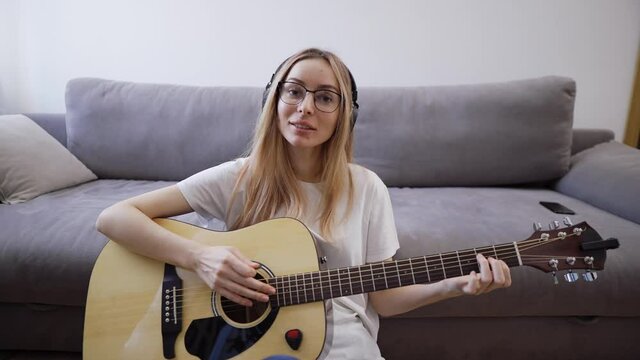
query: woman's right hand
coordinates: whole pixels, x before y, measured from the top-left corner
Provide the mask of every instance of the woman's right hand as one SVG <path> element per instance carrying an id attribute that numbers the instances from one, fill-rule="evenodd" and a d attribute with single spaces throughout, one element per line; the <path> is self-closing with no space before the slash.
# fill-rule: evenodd
<path id="1" fill-rule="evenodd" d="M 228 246 L 207 246 L 198 250 L 195 254 L 195 261 L 194 270 L 201 279 L 212 289 L 216 291 L 226 298 L 244 306 L 253 306 L 251 299 L 267 303 L 269 299 L 268 295 L 275 294 L 275 288 L 265 283 L 254 278 L 256 271 L 260 266 L 259 264 L 251 261 L 247 258 L 236 248 Z"/>

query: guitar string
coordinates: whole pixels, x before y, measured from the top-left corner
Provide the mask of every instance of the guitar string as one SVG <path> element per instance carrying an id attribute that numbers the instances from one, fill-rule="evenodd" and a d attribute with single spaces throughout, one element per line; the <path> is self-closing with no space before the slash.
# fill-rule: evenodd
<path id="1" fill-rule="evenodd" d="M 300 301 L 300 292 L 305 292 L 305 290 L 300 290 L 297 286 L 294 291 L 292 287 L 293 281 L 289 281 L 289 283 L 281 288 L 279 293 L 272 295 L 272 297 L 277 297 L 275 296 L 279 295 L 285 298 L 288 294 L 291 300 L 294 292 L 296 293 L 296 299 Z M 551 238 L 547 240 L 537 239 L 522 241 L 518 244 L 528 243 L 528 246 L 521 246 L 519 247 L 521 251 L 525 251 L 529 249 L 555 241 L 563 239 L 559 237 L 557 238 Z M 201 291 L 208 294 L 212 294 L 212 290 L 206 287 L 200 286 L 196 287 L 191 287 L 198 290 L 190 293 L 189 296 L 198 295 L 193 293 L 200 292 L 200 289 L 206 289 Z M 221 300 L 224 301 L 223 307 L 230 304 L 236 304 L 240 310 L 245 311 L 246 307 L 245 307 L 223 297 Z M 335 287 L 335 277 L 339 276 L 339 274 L 334 274 L 332 279 L 327 279 L 328 285 L 327 287 L 331 288 L 332 286 Z M 443 267 L 441 271 L 443 275 L 445 275 L 447 270 L 455 268 L 459 270 L 460 264 L 452 267 L 448 266 Z M 389 269 L 389 276 L 407 276 L 407 274 L 403 275 L 393 269 Z M 521 258 L 532 258 L 541 257 L 546 259 L 549 256 L 539 255 L 521 255 Z M 429 272 L 426 266 L 413 266 L 414 271 L 425 271 Z M 406 262 L 410 259 L 403 259 L 397 261 L 400 266 L 407 266 Z M 502 257 L 503 260 L 513 258 L 518 254 L 514 251 L 511 252 L 508 252 L 508 254 L 516 254 L 506 257 Z M 375 282 L 376 279 L 372 278 L 368 279 L 362 279 L 362 275 L 360 277 L 363 282 Z M 499 245 L 495 248 L 507 247 L 512 248 L 512 245 L 508 244 L 503 245 Z M 321 280 L 321 287 L 323 291 L 325 288 L 324 283 L 326 282 Z M 189 307 L 191 305 L 178 305 L 179 308 Z M 444 277 L 442 279 L 436 278 L 432 282 L 438 281 L 444 279 Z M 182 299 L 177 299 L 176 302 L 178 303 L 182 303 Z M 485 249 L 489 249 L 493 250 L 493 247 L 483 247 Z M 475 248 L 476 251 L 483 249 L 483 248 Z M 205 303 L 210 304 L 209 298 Z M 463 252 L 470 252 L 473 250 L 467 250 Z M 447 259 L 453 258 L 453 256 L 449 256 Z M 229 311 L 229 309 L 225 309 L 225 313 Z M 501 251 L 501 254 L 504 255 L 504 251 Z M 384 264 L 392 264 L 390 262 Z M 399 264 L 404 261 L 406 263 Z M 275 299 L 279 303 L 279 299 Z M 320 287 L 315 289 L 320 290 Z M 468 264 L 463 266 L 470 266 Z M 453 254 L 452 252 L 447 254 Z M 451 264 L 449 261 L 447 264 Z M 376 264 L 382 264 L 381 262 Z M 477 264 L 471 264 L 476 266 Z M 333 268 L 332 271 L 336 271 Z M 294 274 L 289 276 L 295 276 Z M 349 279 L 345 279 L 346 282 Z M 287 282 L 283 280 L 283 283 Z M 286 304 L 286 298 L 285 300 L 285 306 Z M 572 235 L 566 235 L 569 236 L 574 236 Z M 308 289 L 313 291 L 313 289 Z M 273 298 L 270 300 L 273 301 Z M 456 254 L 456 258 L 458 257 Z M 380 274 L 378 271 L 378 275 Z"/>
<path id="2" fill-rule="evenodd" d="M 300 303 L 300 292 L 304 296 L 306 290 L 311 290 L 313 295 L 314 288 L 302 290 L 298 289 L 302 285 L 303 287 L 306 280 L 313 280 L 313 278 L 302 279 L 296 280 L 296 276 L 300 276 L 301 274 L 294 274 L 287 276 L 289 280 L 285 280 L 282 276 L 282 284 L 279 288 L 280 291 L 271 297 L 276 297 L 276 301 L 280 304 L 280 296 L 286 306 L 287 302 L 291 303 L 295 301 L 293 301 L 294 292 L 296 297 L 296 303 Z M 431 271 L 439 270 L 446 276 L 448 270 L 455 268 L 456 270 L 463 266 L 460 262 L 454 259 L 453 257 L 462 259 L 465 258 L 465 254 L 474 251 L 474 257 L 469 257 L 467 255 L 468 262 L 475 257 L 475 252 L 485 250 L 500 249 L 501 259 L 506 260 L 515 256 L 504 257 L 504 252 L 506 246 L 507 250 L 507 254 L 518 254 L 509 249 L 516 249 L 510 244 L 506 244 L 502 245 L 481 247 L 474 250 L 466 250 L 462 252 L 463 254 L 461 258 L 460 257 L 460 251 L 458 254 L 448 253 L 443 254 L 443 259 L 453 260 L 453 262 L 448 261 L 444 267 L 439 267 L 436 263 L 437 268 Z M 397 276 L 401 276 L 399 267 L 403 267 L 403 271 L 408 271 L 408 269 L 404 269 L 407 265 L 415 272 L 429 271 L 427 267 L 428 265 L 428 259 L 424 266 L 416 265 L 418 266 L 413 267 L 411 262 L 407 263 L 410 259 L 403 259 L 396 262 L 398 269 L 380 269 L 386 265 L 395 264 L 391 262 L 383 264 L 384 263 L 370 264 L 373 265 L 382 265 L 372 273 L 372 277 L 362 281 L 370 282 L 374 285 L 376 279 L 372 278 L 376 275 L 380 275 L 380 270 L 385 273 L 389 270 L 390 277 Z M 328 293 L 332 293 L 333 288 L 335 288 L 335 280 L 343 281 L 343 274 L 339 274 L 341 269 L 333 269 L 329 270 L 326 270 L 328 279 L 324 282 L 321 274 L 317 275 L 320 282 L 320 287 L 316 287 L 315 289 L 320 291 L 320 294 L 324 294 L 326 288 Z M 521 245 L 519 248 L 523 251 L 525 251 L 533 247 L 539 246 L 549 242 L 563 239 L 560 237 L 555 238 L 551 238 L 545 241 L 541 238 L 522 241 L 519 244 Z M 189 296 L 196 296 L 200 292 L 211 295 L 212 291 L 210 288 L 203 286 L 197 286 L 195 291 L 189 293 Z M 224 302 L 222 306 L 228 305 L 230 303 L 236 303 L 223 297 L 221 300 Z M 467 263 L 464 267 L 477 265 L 477 263 Z M 346 278 L 344 282 L 349 283 L 350 278 Z M 419 262 L 419 258 L 412 258 Z M 335 274 L 330 274 L 331 270 L 335 272 Z M 184 288 L 183 291 L 188 290 L 190 288 Z M 570 234 L 566 236 L 574 236 L 574 234 Z M 453 266 L 446 266 L 452 264 L 457 264 Z M 181 301 L 181 299 L 179 298 L 175 301 Z M 342 293 L 342 289 L 337 289 Z M 527 245 L 529 246 L 522 246 L 523 244 Z M 292 281 L 291 277 L 295 277 Z M 362 273 L 359 277 L 362 278 Z M 298 283 L 303 282 L 303 285 Z M 290 298 L 287 301 L 287 296 Z M 407 274 L 403 275 L 407 277 Z M 434 255 L 428 256 L 433 257 Z M 424 257 L 426 260 L 427 256 Z M 261 279 L 267 281 L 269 280 Z M 181 297 L 179 294 L 178 297 Z M 372 270 L 370 266 L 370 270 Z"/>
<path id="3" fill-rule="evenodd" d="M 116 309 L 115 314 L 110 314 L 110 322 L 117 324 L 119 319 L 131 317 L 140 318 L 140 310 L 146 309 L 150 312 L 154 312 L 152 308 L 161 304 L 151 304 L 149 305 L 132 306 L 126 307 L 120 306 Z M 176 301 L 179 305 L 175 306 L 180 313 L 185 309 L 191 309 L 199 307 L 204 307 L 207 313 L 202 316 L 209 317 L 216 316 L 211 311 L 211 303 L 209 295 L 206 299 L 192 299 L 189 304 L 183 305 L 181 300 Z M 224 313 L 231 316 L 240 312 L 252 311 L 251 309 L 228 300 L 228 304 L 221 304 L 223 308 Z M 262 303 L 257 306 L 265 306 L 265 312 L 267 304 L 271 304 L 273 309 L 273 300 L 268 303 Z M 431 279 L 436 282 L 444 279 L 444 277 L 436 277 Z M 321 301 L 324 299 L 319 299 L 315 301 Z M 105 309 L 105 313 L 108 313 L 107 309 Z M 256 320 L 259 316 L 255 316 Z M 296 305 L 294 304 L 286 304 L 289 305 Z M 196 300 L 202 300 L 200 302 Z M 546 263 L 546 261 L 541 262 Z"/>
<path id="4" fill-rule="evenodd" d="M 353 269 L 355 274 L 360 268 L 370 274 L 370 267 L 378 267 L 373 269 L 374 276 L 389 272 L 397 272 L 394 265 L 416 269 L 420 271 L 430 271 L 424 266 L 430 266 L 429 261 L 436 261 L 432 264 L 436 267 L 433 271 L 444 271 L 472 265 L 476 265 L 475 260 L 476 252 L 482 252 L 482 250 L 494 250 L 493 246 L 488 246 L 483 248 L 479 248 L 460 251 L 443 253 L 442 262 L 439 255 L 426 255 L 422 257 L 416 257 L 409 259 L 402 259 L 392 262 L 382 262 L 352 267 L 348 267 L 278 276 L 277 279 L 282 279 L 282 284 L 279 288 L 285 290 L 294 286 L 300 286 L 300 282 L 319 280 L 324 283 L 323 278 L 328 278 L 326 282 L 338 280 L 337 279 L 348 281 L 349 277 L 345 279 L 344 276 L 349 274 Z M 517 256 L 517 252 L 512 244 L 504 244 L 495 246 L 496 250 L 494 254 L 486 253 L 487 256 L 497 257 L 498 259 L 505 260 L 512 259 Z M 520 251 L 525 251 L 537 246 L 543 245 L 552 241 L 561 240 L 561 237 L 546 239 L 533 239 L 520 242 L 520 245 L 524 244 L 529 246 L 519 246 Z M 202 286 L 193 287 L 199 289 L 205 292 L 211 292 L 210 288 Z M 258 279 L 264 283 L 277 278 L 268 278 L 270 279 Z M 575 236 L 575 234 L 568 234 L 565 238 L 571 236 Z M 419 265 L 419 264 L 426 261 L 426 265 Z M 190 290 L 186 286 L 184 290 Z M 279 292 L 273 295 L 283 294 Z M 415 261 L 416 267 L 412 266 Z M 406 271 L 409 269 L 402 269 Z"/>
<path id="5" fill-rule="evenodd" d="M 278 288 L 281 290 L 277 293 L 271 296 L 270 302 L 274 302 L 272 297 L 276 297 L 276 302 L 280 303 L 280 297 L 282 297 L 284 305 L 287 305 L 287 302 L 292 303 L 303 303 L 306 302 L 301 300 L 310 290 L 313 296 L 321 289 L 320 294 L 319 294 L 321 298 L 325 288 L 324 281 L 320 278 L 321 287 L 312 288 L 307 288 L 305 283 L 306 279 L 313 280 L 313 278 L 299 279 L 296 281 L 294 277 L 294 280 L 283 280 L 284 286 Z M 427 268 L 429 262 L 427 262 L 426 266 L 419 266 L 413 267 L 411 262 L 407 263 L 408 259 L 403 259 L 398 261 L 397 263 L 404 268 L 400 271 L 399 267 L 395 271 L 392 265 L 388 272 L 387 278 L 406 277 L 409 275 L 415 276 L 416 267 L 420 271 L 430 272 Z M 349 281 L 354 279 L 354 277 L 348 278 L 350 277 L 344 278 L 345 273 L 341 274 L 337 270 L 335 274 L 328 274 L 330 279 L 327 279 L 329 292 L 339 284 L 339 288 L 335 290 L 340 292 L 340 296 L 344 296 L 344 293 L 341 288 L 348 283 L 352 289 L 352 282 Z M 445 266 L 441 268 L 442 276 L 444 277 L 430 281 L 433 282 L 446 278 L 446 272 L 451 269 L 455 269 L 456 271 L 462 267 L 467 267 L 470 265 L 477 265 L 477 263 L 462 265 L 461 262 L 453 260 L 453 263 L 458 265 L 450 266 Z M 563 239 L 563 237 L 559 237 L 555 238 L 549 239 L 540 243 L 540 239 L 535 239 L 531 242 L 535 243 L 528 246 L 521 246 L 519 247 L 521 251 L 525 251 L 543 244 Z M 537 260 L 538 263 L 544 264 L 547 258 L 552 257 L 548 255 L 521 255 L 521 259 L 531 259 L 537 257 L 543 258 L 545 260 Z M 367 279 L 363 279 L 361 274 L 360 277 L 362 283 L 361 288 L 364 289 L 364 282 L 370 282 L 374 284 L 376 280 L 373 275 Z M 229 303 L 233 304 L 237 303 L 222 297 L 221 301 L 227 300 L 222 306 L 228 305 Z M 503 260 L 512 258 L 517 256 L 517 252 L 508 252 L 508 254 L 516 254 L 508 257 L 502 257 Z M 408 265 L 414 272 L 415 274 L 407 273 L 408 269 L 404 269 Z M 566 255 L 554 255 L 552 256 L 561 258 Z M 345 281 L 345 285 L 339 283 L 343 280 Z M 398 284 L 402 283 L 401 279 L 398 279 Z M 503 245 L 512 248 L 510 244 Z M 294 302 L 293 298 L 294 292 L 296 300 Z M 576 234 L 572 234 L 564 237 L 565 238 L 569 236 L 573 236 Z M 387 273 L 387 269 L 383 269 L 383 272 Z M 336 276 L 338 279 L 338 284 L 336 284 Z M 452 256 L 447 259 L 453 259 L 453 256 Z M 287 277 L 297 276 L 295 275 L 291 275 Z M 349 272 L 345 275 L 350 276 Z M 464 252 L 469 252 L 472 250 L 468 250 Z M 450 265 L 451 261 L 446 263 Z M 454 257 L 458 258 L 459 254 Z M 486 247 L 491 249 L 494 247 Z M 402 271 L 406 272 L 402 275 Z M 304 287 L 301 291 L 300 287 Z M 287 301 L 287 296 L 290 298 Z M 242 307 L 242 305 L 236 304 L 239 306 Z M 525 243 L 523 241 L 519 244 Z M 578 260 L 581 257 L 577 257 Z M 301 285 L 300 282 L 304 282 Z M 211 291 L 205 290 L 207 292 Z"/>
<path id="6" fill-rule="evenodd" d="M 457 268 L 463 259 L 467 262 L 476 260 L 476 253 L 490 251 L 493 253 L 485 253 L 486 256 L 496 257 L 503 260 L 513 258 L 513 256 L 509 257 L 505 257 L 505 255 L 512 255 L 516 253 L 513 243 L 506 244 L 496 245 L 458 251 L 457 255 L 455 251 L 434 255 L 427 255 L 419 257 L 413 257 L 411 261 L 425 261 L 420 259 L 425 257 L 427 262 L 432 261 L 436 261 L 436 265 L 442 265 L 440 259 L 440 255 L 442 255 L 445 267 L 452 264 Z M 294 282 L 297 276 L 301 282 L 304 276 L 308 278 L 314 274 L 320 274 L 315 278 L 331 276 L 338 276 L 333 273 L 339 273 L 351 268 L 355 270 L 360 267 L 367 267 L 370 265 L 362 265 L 356 266 L 300 273 L 280 276 L 276 277 L 280 279 L 289 278 L 294 278 L 288 281 Z M 546 242 L 541 238 L 526 240 L 516 243 L 519 245 L 540 245 L 563 238 L 549 238 Z M 400 259 L 393 262 L 381 262 L 369 264 L 375 266 L 379 266 L 383 264 L 387 266 L 391 266 L 396 263 L 402 265 L 410 259 Z M 517 246 L 522 251 L 526 251 L 531 247 Z M 576 234 L 567 234 L 567 238 Z M 263 282 L 268 281 L 264 279 L 258 279 Z M 186 286 L 183 290 L 190 290 Z M 202 286 L 198 286 L 194 288 L 202 288 Z M 460 257 L 460 261 L 457 261 L 458 257 Z"/>
<path id="7" fill-rule="evenodd" d="M 199 307 L 204 307 L 207 312 L 207 316 L 214 316 L 214 314 L 210 313 L 211 309 L 211 305 L 210 296 L 207 296 L 205 299 L 199 298 L 192 299 L 189 304 L 182 304 L 182 300 L 175 301 L 177 311 L 181 312 L 185 309 L 189 309 Z M 220 304 L 223 308 L 224 313 L 228 315 L 235 314 L 240 312 L 251 311 L 251 309 L 227 299 L 227 302 Z M 117 315 L 113 315 L 119 318 L 128 316 L 139 317 L 139 311 L 134 311 L 138 308 L 146 309 L 150 307 L 146 305 L 129 307 L 126 310 L 134 313 L 128 315 L 124 313 L 122 306 L 118 307 Z M 445 279 L 442 275 L 432 277 L 432 282 L 436 282 Z M 274 298 L 269 303 L 261 303 L 256 306 L 267 306 L 267 304 L 271 304 L 273 309 Z M 299 303 L 286 303 L 281 306 L 295 305 Z M 539 259 L 538 263 L 545 263 L 548 261 Z M 324 299 L 321 298 L 314 301 L 321 301 Z M 539 256 L 526 256 L 531 257 L 537 258 Z M 371 280 L 367 278 L 366 282 L 370 282 Z M 255 300 L 253 304 L 258 304 Z M 225 298 L 222 299 L 223 303 Z M 303 301 L 298 304 L 304 303 Z M 575 258 L 579 259 L 580 257 Z"/>

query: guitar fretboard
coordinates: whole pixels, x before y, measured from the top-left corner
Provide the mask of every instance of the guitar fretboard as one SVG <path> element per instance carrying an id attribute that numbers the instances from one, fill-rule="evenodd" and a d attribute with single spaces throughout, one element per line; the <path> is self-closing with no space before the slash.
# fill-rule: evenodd
<path id="1" fill-rule="evenodd" d="M 477 253 L 481 253 L 485 256 L 503 260 L 510 267 L 521 266 L 516 243 L 486 247 L 410 258 L 321 271 L 294 274 L 269 278 L 267 282 L 277 290 L 276 294 L 271 296 L 270 303 L 273 307 L 287 306 L 370 292 L 411 285 L 432 283 L 448 278 L 469 274 L 472 270 L 478 272 L 479 268 L 476 258 Z"/>

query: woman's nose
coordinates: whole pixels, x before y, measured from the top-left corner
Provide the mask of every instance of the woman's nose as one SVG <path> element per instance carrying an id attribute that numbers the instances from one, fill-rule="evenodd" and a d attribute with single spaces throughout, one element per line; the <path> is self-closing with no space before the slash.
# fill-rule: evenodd
<path id="1" fill-rule="evenodd" d="M 302 100 L 298 106 L 298 110 L 306 114 L 312 114 L 315 109 L 314 101 L 314 97 L 313 93 L 307 92 Z"/>

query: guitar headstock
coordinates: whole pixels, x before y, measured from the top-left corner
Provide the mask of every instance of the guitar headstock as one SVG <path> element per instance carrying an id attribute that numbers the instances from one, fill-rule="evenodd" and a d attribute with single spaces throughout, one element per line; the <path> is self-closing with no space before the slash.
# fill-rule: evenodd
<path id="1" fill-rule="evenodd" d="M 606 250 L 620 247 L 617 239 L 612 238 L 605 240 L 590 226 L 585 222 L 559 229 L 558 222 L 554 222 L 556 229 L 545 231 L 539 228 L 527 239 L 516 243 L 518 247 L 518 251 L 523 265 L 531 266 L 543 271 L 553 273 L 554 279 L 557 271 L 566 270 L 570 271 L 564 277 L 569 283 L 578 280 L 578 275 L 572 270 L 581 269 L 587 270 L 583 277 L 587 281 L 593 281 L 597 278 L 595 270 L 603 270 L 606 259 Z"/>

